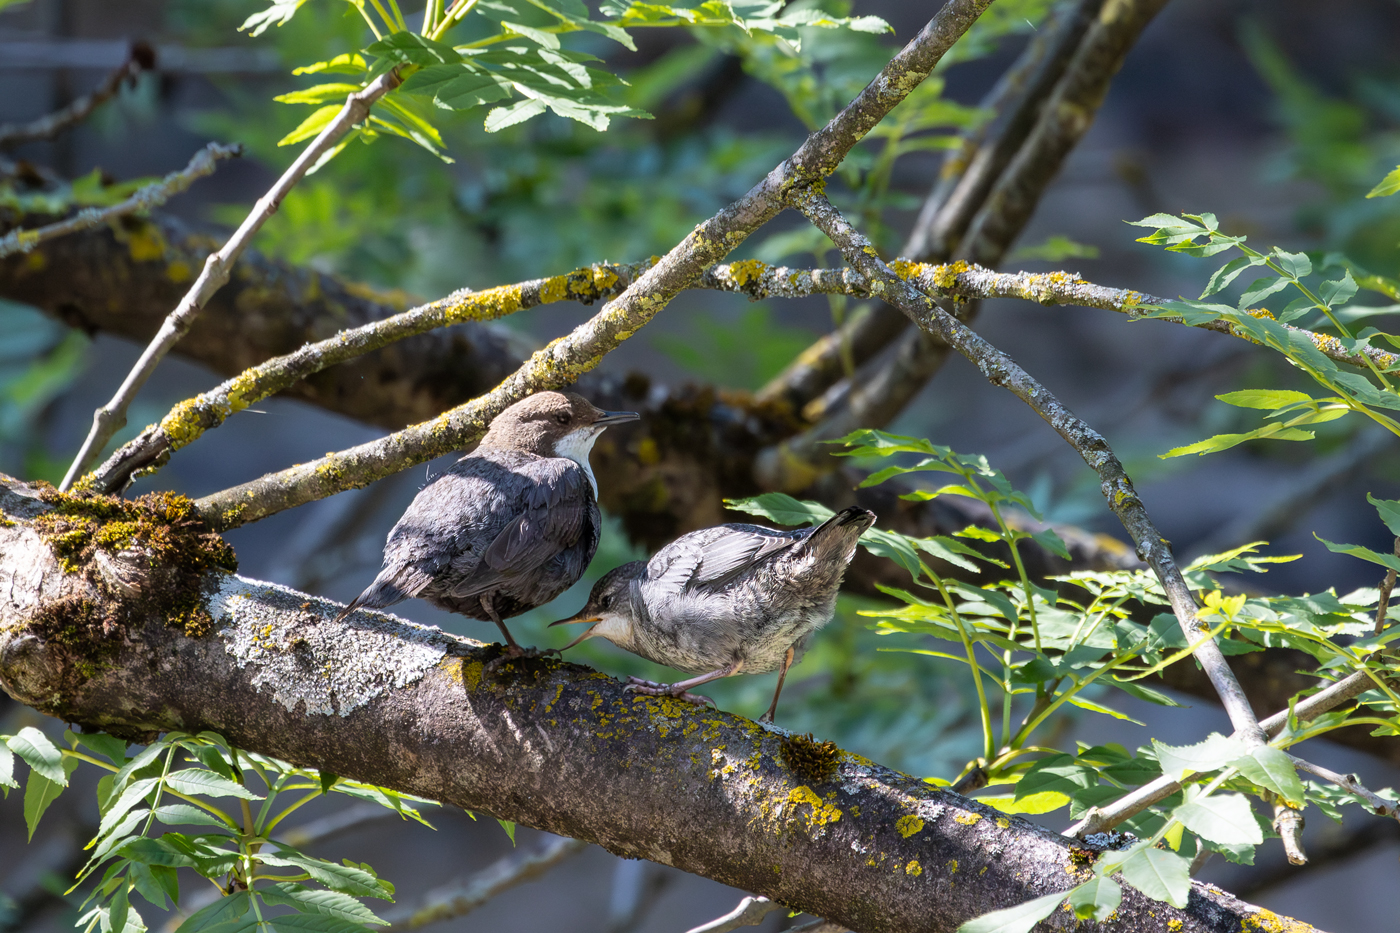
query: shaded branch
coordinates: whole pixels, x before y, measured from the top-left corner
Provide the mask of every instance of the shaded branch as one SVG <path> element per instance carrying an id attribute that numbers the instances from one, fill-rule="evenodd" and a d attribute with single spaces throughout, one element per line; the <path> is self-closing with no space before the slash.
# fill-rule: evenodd
<path id="1" fill-rule="evenodd" d="M 67 219 L 33 230 L 15 228 L 0 239 L 0 259 L 15 254 L 28 253 L 41 243 L 94 227 L 126 215 L 148 211 L 165 203 L 173 197 L 187 190 L 196 179 L 213 173 L 219 160 L 242 156 L 242 146 L 210 143 L 193 156 L 185 169 L 171 173 L 161 180 L 143 187 L 121 202 L 104 208 L 91 207 L 82 209 Z"/>
<path id="2" fill-rule="evenodd" d="M 145 42 L 139 41 L 131 44 L 126 60 L 107 76 L 99 86 L 90 93 L 78 98 L 59 110 L 25 124 L 0 124 L 0 151 L 30 142 L 52 139 L 61 133 L 81 123 L 100 106 L 118 94 L 123 84 L 134 84 L 141 71 L 154 69 L 156 65 L 156 51 Z"/>
<path id="3" fill-rule="evenodd" d="M 1397 809 L 1395 802 L 1382 797 L 1366 788 L 1355 775 L 1344 775 L 1296 756 L 1289 755 L 1295 766 L 1300 770 L 1305 771 L 1323 779 L 1345 790 L 1349 793 L 1363 800 L 1380 816 L 1400 819 L 1400 813 Z"/>
<path id="4" fill-rule="evenodd" d="M 691 928 L 687 933 L 728 933 L 742 926 L 753 926 L 759 924 L 769 913 L 783 908 L 765 897 L 744 897 L 733 910 L 713 920 L 699 926 Z"/>
<path id="5" fill-rule="evenodd" d="M 530 853 L 512 853 L 466 879 L 426 894 L 418 905 L 405 909 L 397 909 L 389 915 L 390 924 L 384 933 L 401 933 L 468 914 L 498 895 L 519 885 L 540 877 L 562 862 L 586 849 L 587 844 L 576 839 L 560 837 L 548 841 L 540 850 Z"/>
<path id="6" fill-rule="evenodd" d="M 795 772 L 784 763 L 788 736 L 735 716 L 625 692 L 621 683 L 583 667 L 552 661 L 511 662 L 489 676 L 483 666 L 500 651 L 383 614 L 360 611 L 336 625 L 337 603 L 215 571 L 199 579 L 204 609 L 214 621 L 209 635 L 190 636 L 131 595 L 167 572 L 159 557 L 110 590 L 94 566 L 66 574 L 34 526 L 48 508 L 30 488 L 8 481 L 0 486 L 0 580 L 0 685 L 14 698 L 52 716 L 137 739 L 171 728 L 217 731 L 238 747 L 485 813 L 703 875 L 865 933 L 948 932 L 972 916 L 1071 887 L 1083 875 L 1064 837 L 841 751 L 812 772 Z M 1124 929 L 1221 933 L 1280 919 L 1205 885 L 1196 885 L 1185 909 L 1170 908 L 1127 887 L 1117 916 Z M 54 637 L 53 612 L 84 604 L 91 618 L 113 620 L 107 637 L 64 641 Z"/>
<path id="7" fill-rule="evenodd" d="M 126 425 L 126 411 L 137 393 L 169 350 L 188 330 L 212 294 L 228 281 L 233 265 L 257 232 L 276 211 L 291 188 L 326 155 L 353 126 L 366 118 L 373 103 L 399 84 L 398 71 L 389 71 L 348 97 L 344 106 L 255 205 L 243 222 L 219 250 L 209 255 L 199 276 L 147 346 L 111 400 L 94 412 L 93 426 L 59 487 L 67 490 L 96 458 L 114 434 Z"/>

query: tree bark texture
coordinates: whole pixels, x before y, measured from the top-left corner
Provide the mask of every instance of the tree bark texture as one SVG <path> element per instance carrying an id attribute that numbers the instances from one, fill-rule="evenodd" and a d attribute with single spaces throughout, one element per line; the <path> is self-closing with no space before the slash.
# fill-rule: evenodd
<path id="1" fill-rule="evenodd" d="M 598 844 L 621 856 L 649 859 L 731 884 L 865 933 L 951 931 L 970 917 L 1070 887 L 1087 876 L 1096 852 L 1055 834 L 810 738 L 794 737 L 736 716 L 628 693 L 614 679 L 580 666 L 552 661 L 513 662 L 488 675 L 483 666 L 498 650 L 379 613 L 358 612 L 341 624 L 331 623 L 336 603 L 215 570 L 191 582 L 213 624 L 197 638 L 160 616 L 141 613 L 141 594 L 170 570 L 164 558 L 100 551 L 67 572 L 41 535 L 43 515 L 53 513 L 35 490 L 4 478 L 0 500 L 0 683 L 12 697 L 52 716 L 137 739 L 162 730 L 217 730 L 235 745 Z M 1312 930 L 1197 883 L 1184 911 L 1125 890 L 1123 904 L 1102 929 L 1142 931 Z M 1050 929 L 1078 928 L 1071 912 L 1059 911 L 1046 923 Z M 95 637 L 70 638 L 80 620 Z"/>

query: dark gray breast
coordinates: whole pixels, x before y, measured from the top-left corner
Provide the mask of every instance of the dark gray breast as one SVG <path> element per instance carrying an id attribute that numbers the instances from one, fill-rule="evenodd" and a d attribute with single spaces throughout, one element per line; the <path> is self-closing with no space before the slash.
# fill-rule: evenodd
<path id="1" fill-rule="evenodd" d="M 482 449 L 436 477 L 421 491 L 390 534 L 385 551 L 386 567 L 398 565 L 417 587 L 408 592 L 445 609 L 478 619 L 489 619 L 481 606 L 481 597 L 489 595 L 502 618 L 524 612 L 550 601 L 579 580 L 598 547 L 601 518 L 586 472 L 573 461 L 512 450 Z"/>

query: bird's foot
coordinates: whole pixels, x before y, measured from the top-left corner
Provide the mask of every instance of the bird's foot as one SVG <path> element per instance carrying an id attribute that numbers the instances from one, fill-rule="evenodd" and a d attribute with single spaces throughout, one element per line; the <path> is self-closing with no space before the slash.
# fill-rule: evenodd
<path id="1" fill-rule="evenodd" d="M 518 645 L 506 645 L 502 654 L 486 664 L 483 669 L 485 673 L 492 673 L 502 665 L 512 660 L 525 659 L 534 659 L 552 655 L 562 658 L 562 654 L 558 649 L 550 648 L 523 648 Z"/>
<path id="2" fill-rule="evenodd" d="M 634 677 L 629 677 L 627 686 L 623 687 L 625 692 L 637 693 L 649 696 L 669 696 L 702 707 L 706 706 L 715 707 L 715 703 L 711 698 L 687 692 L 683 688 L 677 689 L 678 685 L 657 683 Z"/>

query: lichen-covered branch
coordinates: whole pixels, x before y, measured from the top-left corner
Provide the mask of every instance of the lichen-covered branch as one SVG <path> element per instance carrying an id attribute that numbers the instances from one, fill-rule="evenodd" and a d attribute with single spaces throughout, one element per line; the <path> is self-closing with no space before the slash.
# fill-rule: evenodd
<path id="1" fill-rule="evenodd" d="M 242 155 L 242 146 L 211 143 L 195 154 L 183 170 L 171 173 L 159 181 L 143 187 L 119 203 L 103 208 L 90 207 L 79 210 L 69 218 L 32 230 L 17 227 L 0 238 L 0 259 L 15 254 L 28 253 L 41 243 L 97 226 L 123 216 L 148 211 L 165 203 L 173 197 L 187 190 L 196 179 L 213 173 L 220 160 Z"/>
<path id="2" fill-rule="evenodd" d="M 466 445 L 480 437 L 492 417 L 513 402 L 535 392 L 570 385 L 660 312 L 672 298 L 784 208 L 784 196 L 793 186 L 816 183 L 835 170 L 859 140 L 926 78 L 945 52 L 970 26 L 992 0 L 949 0 L 928 23 L 845 108 L 741 198 L 701 224 L 592 319 L 536 353 L 490 393 L 387 438 L 254 480 L 199 500 L 200 511 L 215 528 L 226 529 L 369 482 Z"/>
<path id="3" fill-rule="evenodd" d="M 127 408 L 161 360 L 189 329 L 211 296 L 228 281 L 234 264 L 255 235 L 276 211 L 287 194 L 352 127 L 365 119 L 374 103 L 399 84 L 398 71 L 392 70 L 375 79 L 362 89 L 349 95 L 344 106 L 255 205 L 243 222 L 220 249 L 209 255 L 201 272 L 174 310 L 166 318 L 111 400 L 94 412 L 93 426 L 65 475 L 60 488 L 68 489 L 97 457 L 113 435 L 125 425 Z"/>
<path id="4" fill-rule="evenodd" d="M 849 224 L 819 190 L 805 189 L 791 192 L 789 200 L 836 244 L 848 262 L 870 280 L 873 288 L 922 328 L 935 334 L 970 360 L 992 384 L 1008 389 L 1036 412 L 1076 450 L 1101 479 L 1101 489 L 1109 505 L 1135 543 L 1139 557 L 1151 567 L 1160 582 L 1187 641 L 1196 646 L 1193 653 L 1211 681 L 1238 734 L 1247 745 L 1260 745 L 1266 740 L 1244 692 L 1206 626 L 1197 618 L 1195 602 L 1166 540 L 1152 522 L 1121 463 L 1103 437 L 1073 413 L 1010 358 L 945 311 L 880 260 L 872 244 Z"/>
<path id="5" fill-rule="evenodd" d="M 168 729 L 217 731 L 238 747 L 485 813 L 703 875 L 865 933 L 938 933 L 986 911 L 1071 887 L 1086 876 L 1097 851 L 1028 823 L 820 742 L 786 735 L 740 717 L 625 692 L 622 683 L 590 669 L 554 661 L 511 662 L 490 675 L 484 665 L 500 651 L 379 613 L 360 612 L 336 625 L 334 602 L 210 569 L 186 585 L 200 597 L 203 631 L 148 609 L 143 597 L 152 582 L 182 570 L 189 553 L 158 554 L 105 571 L 97 553 L 121 564 L 120 552 L 84 552 L 69 573 L 42 537 L 45 516 L 97 508 L 98 502 L 47 495 L 0 478 L 0 685 L 14 698 L 54 717 L 137 739 Z M 1201 884 L 1181 911 L 1125 888 L 1122 906 L 1106 929 L 1216 933 L 1286 921 Z M 1076 921 L 1066 912 L 1051 922 L 1067 929 Z M 93 538 L 118 546 L 102 524 Z"/>
<path id="6" fill-rule="evenodd" d="M 466 289 L 393 316 L 341 332 L 328 339 L 306 345 L 294 353 L 273 358 L 172 409 L 159 424 L 152 425 L 117 451 L 84 482 L 88 487 L 105 493 L 124 490 L 138 473 L 151 472 L 168 459 L 169 454 L 189 444 L 206 431 L 223 423 L 229 416 L 328 367 L 437 328 L 463 323 L 495 320 L 521 310 L 566 299 L 589 303 L 622 291 L 650 262 L 627 265 L 600 264 L 564 274 L 475 292 Z"/>
<path id="7" fill-rule="evenodd" d="M 30 142 L 52 139 L 61 133 L 81 123 L 100 106 L 118 94 L 124 82 L 133 84 L 141 71 L 155 69 L 156 58 L 154 49 L 146 43 L 138 41 L 132 45 L 128 59 L 106 77 L 95 90 L 74 100 L 65 107 L 25 124 L 0 124 L 0 150 L 8 149 Z"/>

